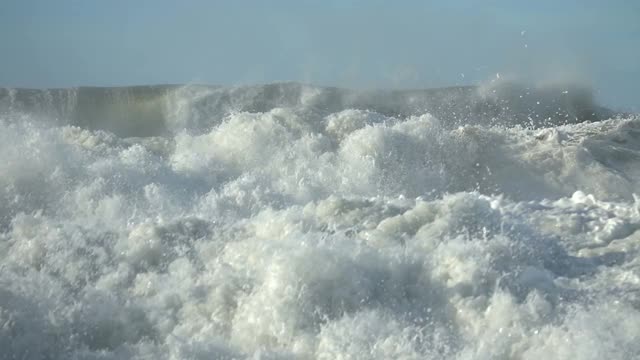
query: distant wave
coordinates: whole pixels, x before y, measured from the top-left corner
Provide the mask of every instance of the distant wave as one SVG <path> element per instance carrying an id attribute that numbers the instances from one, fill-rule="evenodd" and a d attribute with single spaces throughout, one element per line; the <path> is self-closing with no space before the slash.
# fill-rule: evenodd
<path id="1" fill-rule="evenodd" d="M 321 87 L 295 83 L 276 83 L 274 84 L 229 87 L 194 85 L 159 85 L 120 87 L 85 87 L 58 89 L 34 89 L 0 88 L 0 113 L 24 113 L 63 125 L 75 125 L 83 128 L 109 130 L 121 136 L 143 136 L 158 135 L 183 127 L 211 127 L 232 112 L 265 112 L 280 107 L 295 108 L 322 116 L 348 109 L 368 110 L 387 116 L 403 117 L 429 113 L 439 118 L 448 126 L 471 124 L 538 127 L 600 120 L 612 117 L 613 112 L 594 103 L 592 92 L 588 89 L 572 85 L 538 88 L 512 83 L 504 83 L 491 86 L 468 86 L 412 90 L 353 90 L 331 87 Z"/>

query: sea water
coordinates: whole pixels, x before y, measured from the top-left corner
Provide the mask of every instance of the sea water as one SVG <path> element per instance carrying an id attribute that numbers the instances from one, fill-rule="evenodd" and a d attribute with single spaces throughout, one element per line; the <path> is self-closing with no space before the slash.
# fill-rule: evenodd
<path id="1" fill-rule="evenodd" d="M 492 89 L 476 88 L 413 92 L 354 92 L 295 84 L 227 88 L 190 86 L 137 89 L 4 90 L 0 103 L 0 359 L 624 359 L 640 358 L 640 120 L 633 114 L 615 115 L 562 91 L 531 95 L 535 89 Z"/>

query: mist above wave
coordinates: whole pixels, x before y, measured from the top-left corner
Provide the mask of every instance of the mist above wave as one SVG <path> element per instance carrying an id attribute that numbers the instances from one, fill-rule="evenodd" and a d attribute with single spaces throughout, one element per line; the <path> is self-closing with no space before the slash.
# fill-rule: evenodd
<path id="1" fill-rule="evenodd" d="M 613 112 L 595 104 L 590 89 L 575 85 L 557 85 L 542 87 L 527 86 L 515 83 L 497 83 L 489 85 L 417 90 L 355 90 L 290 83 L 229 87 L 190 85 L 170 85 L 105 88 L 86 87 L 63 89 L 0 89 L 0 113 L 20 112 L 38 116 L 57 123 L 111 131 L 121 136 L 144 136 L 165 134 L 185 127 L 207 129 L 216 124 L 231 112 L 266 112 L 276 108 L 294 108 L 320 117 L 347 109 L 367 110 L 389 117 L 404 117 L 429 113 L 438 118 L 448 127 L 473 124 L 538 127 L 599 120 L 611 117 Z"/>

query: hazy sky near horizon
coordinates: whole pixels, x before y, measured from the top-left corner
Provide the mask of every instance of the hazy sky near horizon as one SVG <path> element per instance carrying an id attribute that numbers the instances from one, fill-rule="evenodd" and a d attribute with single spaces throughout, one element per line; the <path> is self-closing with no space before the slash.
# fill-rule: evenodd
<path id="1" fill-rule="evenodd" d="M 538 83 L 576 81 L 593 86 L 600 101 L 609 106 L 640 110 L 640 1 L 610 0 L 558 0 L 518 1 L 500 0 L 406 1 L 357 0 L 299 1 L 112 0 L 107 1 L 57 0 L 5 0 L 0 3 L 0 86 L 41 87 L 62 87 L 84 85 L 111 86 L 164 83 L 246 84 L 279 81 L 294 81 L 350 87 L 432 87 L 480 83 L 499 75 Z"/>

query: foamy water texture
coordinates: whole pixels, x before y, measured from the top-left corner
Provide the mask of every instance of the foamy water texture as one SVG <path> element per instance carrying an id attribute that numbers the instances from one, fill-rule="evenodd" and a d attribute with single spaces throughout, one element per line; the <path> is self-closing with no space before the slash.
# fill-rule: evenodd
<path id="1" fill-rule="evenodd" d="M 535 123 L 479 122 L 472 112 L 454 121 L 441 111 L 384 112 L 347 97 L 324 99 L 332 108 L 317 105 L 323 89 L 310 87 L 291 98 L 270 97 L 268 105 L 260 90 L 176 88 L 156 100 L 101 110 L 99 121 L 118 122 L 124 113 L 142 121 L 131 138 L 122 122 L 113 129 L 92 118 L 87 106 L 73 122 L 58 113 L 47 116 L 46 103 L 33 112 L 17 108 L 16 91 L 9 91 L 0 114 L 0 359 L 636 359 L 640 356 L 640 202 L 635 194 L 640 194 L 640 118 L 630 115 L 579 123 L 565 115 Z M 242 109 L 250 101 L 254 111 Z"/>

